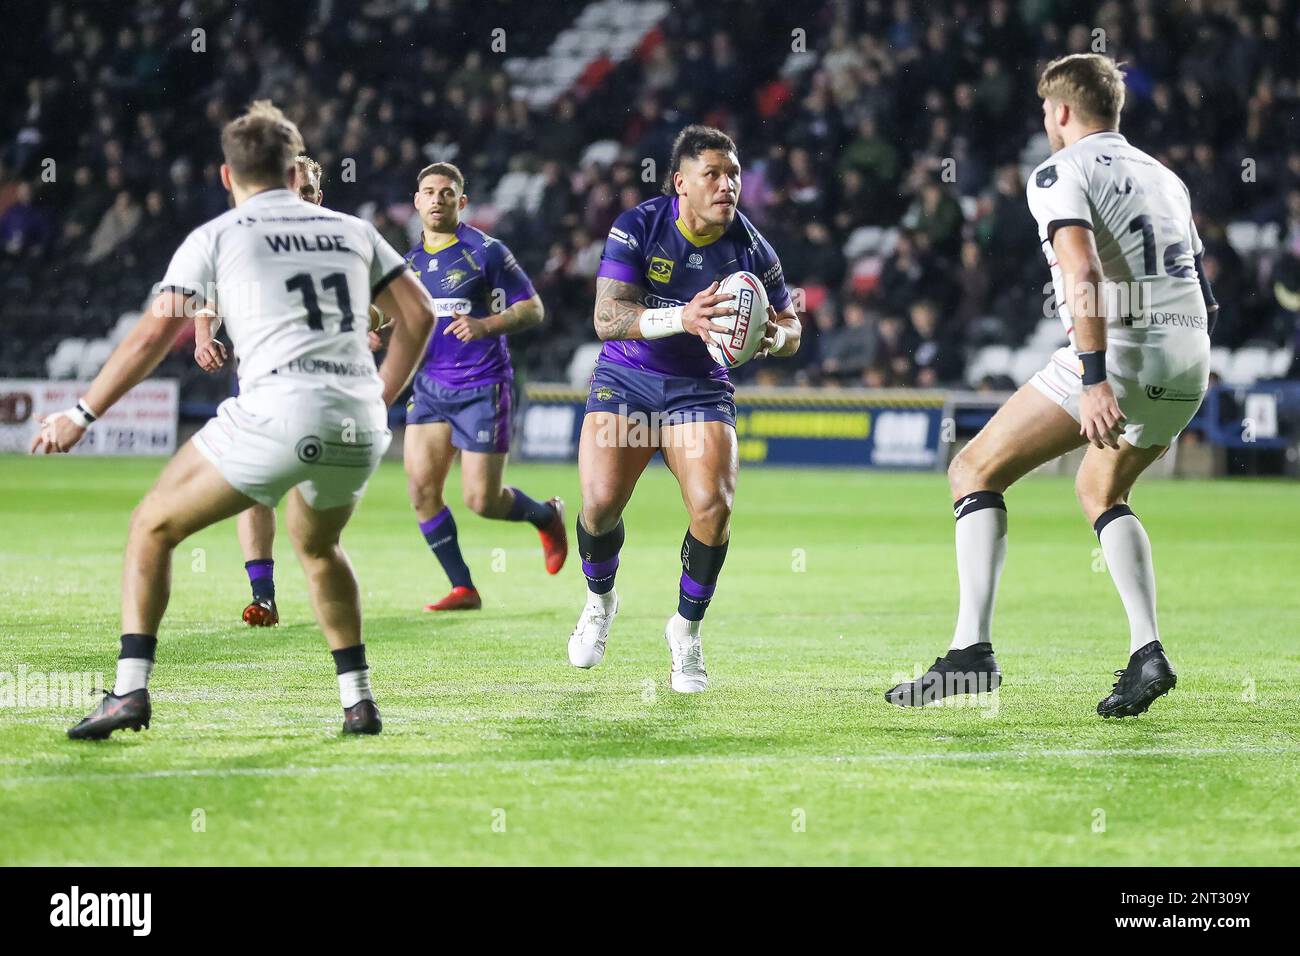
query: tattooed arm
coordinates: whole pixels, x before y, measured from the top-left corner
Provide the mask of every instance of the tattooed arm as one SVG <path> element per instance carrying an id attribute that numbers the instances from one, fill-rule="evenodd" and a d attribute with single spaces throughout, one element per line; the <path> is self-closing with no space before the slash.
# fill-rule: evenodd
<path id="1" fill-rule="evenodd" d="M 711 332 L 729 333 L 731 328 L 712 322 L 711 318 L 733 314 L 735 308 L 729 301 L 735 297 L 731 293 L 717 294 L 717 281 L 695 295 L 688 305 L 650 310 L 641 301 L 643 291 L 639 286 L 605 277 L 598 277 L 594 324 L 599 338 L 604 341 L 647 339 L 642 322 L 643 314 L 650 312 L 647 323 L 653 318 L 657 331 L 652 331 L 649 337 L 656 338 L 683 332 L 697 336 L 707 343 Z"/>
<path id="2" fill-rule="evenodd" d="M 601 341 L 643 339 L 639 326 L 640 317 L 647 307 L 642 301 L 643 290 L 639 286 L 605 277 L 598 277 L 596 281 L 596 298 L 594 316 L 594 327 Z"/>

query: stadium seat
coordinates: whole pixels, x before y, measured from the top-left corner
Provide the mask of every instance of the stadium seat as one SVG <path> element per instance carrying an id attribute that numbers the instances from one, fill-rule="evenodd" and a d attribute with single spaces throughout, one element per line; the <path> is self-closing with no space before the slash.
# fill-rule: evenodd
<path id="1" fill-rule="evenodd" d="M 567 379 L 570 385 L 576 388 L 586 388 L 595 368 L 596 363 L 603 344 L 599 342 L 587 342 L 575 349 L 573 353 L 567 368 Z"/>
<path id="2" fill-rule="evenodd" d="M 47 360 L 47 374 L 52 379 L 67 379 L 75 377 L 81 356 L 86 346 L 86 339 L 70 337 L 60 341 L 54 352 Z"/>
<path id="3" fill-rule="evenodd" d="M 1257 248 L 1259 227 L 1257 223 L 1246 221 L 1229 223 L 1225 231 L 1227 242 L 1239 256 L 1248 256 L 1253 254 Z"/>
<path id="4" fill-rule="evenodd" d="M 1050 359 L 1055 349 L 1032 346 L 1025 346 L 1014 353 L 1011 362 L 1010 376 L 1017 385 L 1024 384 L 1037 372 L 1045 366 Z"/>
<path id="5" fill-rule="evenodd" d="M 670 13 L 670 5 L 665 2 L 631 2 L 627 0 L 598 0 L 583 8 L 572 24 L 557 35 L 544 55 L 534 58 L 513 58 L 504 65 L 514 84 L 513 95 L 524 97 L 532 106 L 539 108 L 548 106 L 574 86 L 590 64 L 603 57 L 617 64 L 627 59 L 640 45 L 649 31 Z"/>
<path id="6" fill-rule="evenodd" d="M 975 387 L 987 376 L 1008 374 L 1011 367 L 1011 349 L 1004 345 L 990 345 L 981 348 L 975 352 L 967 368 L 966 379 L 970 386 Z"/>
<path id="7" fill-rule="evenodd" d="M 89 341 L 80 355 L 76 370 L 76 379 L 83 381 L 89 381 L 98 373 L 113 351 L 113 343 L 106 338 L 97 338 Z"/>
<path id="8" fill-rule="evenodd" d="M 847 260 L 855 260 L 865 256 L 886 255 L 893 251 L 897 237 L 897 229 L 875 226 L 861 226 L 854 230 L 846 241 L 842 252 Z"/>
<path id="9" fill-rule="evenodd" d="M 108 341 L 115 346 L 122 341 L 139 320 L 139 312 L 129 311 L 121 314 L 108 336 Z"/>
<path id="10" fill-rule="evenodd" d="M 1269 349 L 1258 346 L 1248 346 L 1237 350 L 1233 353 L 1226 380 L 1232 385 L 1247 385 L 1269 376 L 1272 359 L 1272 355 Z"/>
<path id="11" fill-rule="evenodd" d="M 617 140 L 608 139 L 596 141 L 590 144 L 583 153 L 580 163 L 584 165 L 592 163 L 607 167 L 616 161 L 621 147 Z"/>
<path id="12" fill-rule="evenodd" d="M 1269 223 L 1261 224 L 1249 221 L 1241 221 L 1228 224 L 1225 231 L 1228 243 L 1242 258 L 1275 250 L 1278 246 L 1279 236 L 1277 223 Z"/>
<path id="13" fill-rule="evenodd" d="M 1040 349 L 1047 348 L 1054 350 L 1067 344 L 1068 340 L 1060 321 L 1054 317 L 1043 317 L 1038 323 L 1028 344 Z"/>
<path id="14" fill-rule="evenodd" d="M 1232 353 L 1231 350 L 1225 347 L 1212 347 L 1210 355 L 1210 371 L 1221 379 L 1226 379 L 1227 373 L 1230 366 Z"/>

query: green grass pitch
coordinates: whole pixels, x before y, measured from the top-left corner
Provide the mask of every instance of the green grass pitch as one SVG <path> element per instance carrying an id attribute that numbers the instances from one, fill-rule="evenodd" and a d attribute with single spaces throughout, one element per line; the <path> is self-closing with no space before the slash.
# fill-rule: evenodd
<path id="1" fill-rule="evenodd" d="M 1093 711 L 1128 655 L 1123 611 L 1066 479 L 1033 477 L 1008 494 L 1012 537 L 994 631 L 1005 682 L 996 705 L 894 710 L 881 691 L 945 649 L 956 607 L 951 515 L 942 475 L 741 469 L 730 555 L 703 631 L 711 691 L 686 698 L 671 693 L 662 625 L 675 606 L 684 510 L 670 474 L 652 465 L 626 514 L 627 542 L 618 579 L 622 606 L 603 666 L 587 673 L 568 666 L 564 646 L 585 593 L 576 558 L 555 578 L 545 575 L 533 529 L 457 514 L 463 547 L 487 606 L 481 612 L 437 617 L 419 612 L 446 584 L 414 526 L 399 465 L 383 465 L 344 539 L 362 581 L 368 651 L 386 730 L 376 739 L 341 739 L 336 682 L 287 541 L 278 548 L 279 629 L 251 631 L 238 622 L 247 588 L 232 521 L 200 533 L 177 552 L 172 603 L 161 633 L 152 729 L 91 745 L 63 737 L 86 707 L 0 707 L 0 864 L 1293 864 L 1300 862 L 1299 595 L 1300 488 L 1271 481 L 1145 482 L 1133 501 L 1155 544 L 1164 640 L 1181 676 L 1178 688 L 1140 719 L 1104 723 Z M 0 458 L 1 673 L 101 671 L 111 683 L 117 644 L 120 558 L 130 511 L 160 469 L 158 460 Z M 574 467 L 512 465 L 507 478 L 539 498 L 559 493 L 577 508 Z M 460 502 L 455 471 L 447 500 Z"/>

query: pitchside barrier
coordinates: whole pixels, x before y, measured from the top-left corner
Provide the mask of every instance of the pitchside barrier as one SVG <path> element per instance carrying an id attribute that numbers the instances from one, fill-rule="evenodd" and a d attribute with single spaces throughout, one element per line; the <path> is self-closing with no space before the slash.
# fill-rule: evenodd
<path id="1" fill-rule="evenodd" d="M 179 389 L 176 380 L 149 379 L 134 388 L 92 427 L 74 450 L 73 454 L 123 455 L 171 455 L 177 448 Z M 64 380 L 0 379 L 0 452 L 26 453 L 39 430 L 39 422 L 43 416 L 72 407 L 87 389 L 89 383 Z"/>
<path id="2" fill-rule="evenodd" d="M 943 390 L 759 388 L 739 387 L 736 393 L 739 456 L 746 465 L 834 466 L 897 470 L 944 469 L 953 454 L 987 422 L 1010 393 Z M 1211 388 L 1179 447 L 1160 464 L 1160 473 L 1205 476 L 1228 474 L 1295 473 L 1300 470 L 1300 382 L 1278 380 L 1241 387 L 1220 385 Z M 153 378 L 136 387 L 91 430 L 76 452 L 91 454 L 169 455 L 215 412 L 215 402 L 178 402 L 177 382 Z M 532 461 L 575 461 L 587 392 L 564 384 L 527 383 L 517 403 L 513 455 Z M 87 386 L 76 381 L 0 380 L 0 452 L 26 452 L 44 415 L 72 406 Z M 639 441 L 653 438 L 654 422 L 636 422 L 615 440 Z M 390 411 L 390 424 L 397 431 L 404 421 L 404 402 Z M 396 435 L 388 457 L 401 458 L 402 441 Z M 1072 473 L 1074 461 L 1065 461 L 1064 470 Z"/>
<path id="3" fill-rule="evenodd" d="M 946 465 L 944 422 L 953 422 L 950 394 L 939 390 L 879 390 L 774 388 L 740 388 L 736 395 L 739 458 L 743 464 L 842 466 L 894 469 L 935 469 Z M 519 456 L 529 460 L 569 461 L 576 458 L 587 393 L 564 385 L 528 384 L 516 445 Z M 622 438 L 636 442 L 657 426 L 655 422 L 634 422 Z"/>
<path id="4" fill-rule="evenodd" d="M 747 464 L 839 466 L 897 470 L 943 469 L 957 450 L 984 426 L 1011 393 L 946 390 L 757 388 L 741 387 L 735 393 L 740 460 Z M 1157 469 L 1160 473 L 1202 476 L 1250 472 L 1228 456 L 1270 454 L 1285 458 L 1287 471 L 1294 471 L 1300 458 L 1295 452 L 1300 436 L 1300 382 L 1276 381 L 1241 387 L 1214 385 L 1187 431 L 1190 440 L 1171 452 Z M 530 383 L 526 386 L 514 444 L 515 455 L 528 460 L 571 461 L 576 457 L 587 392 L 565 385 Z M 1076 461 L 1063 463 L 1071 474 Z"/>

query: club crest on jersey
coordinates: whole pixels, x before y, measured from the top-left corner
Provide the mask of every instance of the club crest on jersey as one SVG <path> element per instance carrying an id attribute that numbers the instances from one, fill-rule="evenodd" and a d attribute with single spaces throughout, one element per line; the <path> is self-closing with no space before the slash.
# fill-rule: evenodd
<path id="1" fill-rule="evenodd" d="M 604 402 L 608 401 L 613 397 L 614 393 L 613 389 L 608 386 L 599 386 L 595 391 L 595 395 L 598 401 Z"/>
<path id="2" fill-rule="evenodd" d="M 675 263 L 671 260 L 655 256 L 650 259 L 647 276 L 651 281 L 666 283 L 670 281 Z"/>
<path id="3" fill-rule="evenodd" d="M 460 285 L 468 275 L 467 271 L 459 268 L 453 268 L 443 274 L 441 282 L 444 290 L 450 290 Z"/>
<path id="4" fill-rule="evenodd" d="M 1058 174 L 1054 164 L 1038 171 L 1035 178 L 1036 185 L 1041 188 L 1048 188 L 1058 181 Z"/>

